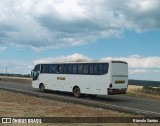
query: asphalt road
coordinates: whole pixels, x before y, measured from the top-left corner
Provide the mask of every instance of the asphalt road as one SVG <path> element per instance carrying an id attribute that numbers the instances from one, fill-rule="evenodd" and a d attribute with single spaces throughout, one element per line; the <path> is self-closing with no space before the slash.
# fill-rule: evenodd
<path id="1" fill-rule="evenodd" d="M 93 106 L 98 107 L 107 108 L 115 110 L 129 112 L 138 114 L 142 114 L 148 116 L 155 116 L 160 117 L 160 101 L 156 100 L 152 100 L 139 98 L 136 98 L 123 95 L 102 96 L 98 96 L 95 98 L 74 98 L 71 94 L 67 93 L 59 93 L 51 91 L 49 91 L 46 93 L 40 93 L 37 89 L 33 89 L 30 84 L 20 84 L 9 82 L 0 82 L 0 88 L 12 90 L 17 90 L 21 92 L 25 92 L 29 94 L 33 94 L 33 95 L 47 98 L 51 99 L 55 99 L 65 101 L 73 102 L 81 104 Z"/>

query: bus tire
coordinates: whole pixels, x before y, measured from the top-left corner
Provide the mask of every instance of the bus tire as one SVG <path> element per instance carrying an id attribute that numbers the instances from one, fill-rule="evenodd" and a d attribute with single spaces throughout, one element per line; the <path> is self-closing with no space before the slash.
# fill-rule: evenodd
<path id="1" fill-rule="evenodd" d="M 45 88 L 44 84 L 41 83 L 39 87 L 40 91 L 40 92 L 44 93 L 45 92 Z"/>
<path id="2" fill-rule="evenodd" d="M 77 86 L 73 88 L 73 93 L 74 97 L 79 98 L 81 94 L 80 92 L 80 88 Z"/>

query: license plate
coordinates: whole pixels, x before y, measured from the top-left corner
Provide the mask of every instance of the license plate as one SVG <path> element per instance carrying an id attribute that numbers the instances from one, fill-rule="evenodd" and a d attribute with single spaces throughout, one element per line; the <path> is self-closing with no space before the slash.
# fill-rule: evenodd
<path id="1" fill-rule="evenodd" d="M 115 84 L 121 84 L 125 83 L 125 80 L 117 80 L 116 79 Z"/>

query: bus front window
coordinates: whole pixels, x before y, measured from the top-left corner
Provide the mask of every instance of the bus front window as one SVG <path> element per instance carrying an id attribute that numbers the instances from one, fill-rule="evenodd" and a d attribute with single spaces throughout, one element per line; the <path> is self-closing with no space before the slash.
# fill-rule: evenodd
<path id="1" fill-rule="evenodd" d="M 31 74 L 33 80 L 37 80 L 37 79 L 39 75 L 39 71 L 35 71 L 33 70 L 32 69 Z"/>

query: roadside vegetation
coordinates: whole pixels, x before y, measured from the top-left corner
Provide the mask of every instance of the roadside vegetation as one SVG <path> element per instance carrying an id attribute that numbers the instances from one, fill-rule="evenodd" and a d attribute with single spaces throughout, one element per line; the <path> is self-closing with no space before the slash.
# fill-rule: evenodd
<path id="1" fill-rule="evenodd" d="M 147 98 L 151 99 L 155 99 L 160 100 L 160 88 L 158 87 L 145 86 L 141 86 L 129 85 L 127 93 L 127 95 L 135 97 Z"/>
<path id="2" fill-rule="evenodd" d="M 7 82 L 20 83 L 27 84 L 31 84 L 31 78 L 23 77 L 18 77 L 4 76 L 0 76 L 0 81 Z"/>
<path id="3" fill-rule="evenodd" d="M 143 86 L 142 90 L 140 90 L 146 94 L 159 95 L 160 95 L 160 88 L 158 87 L 153 87 L 147 86 Z"/>

